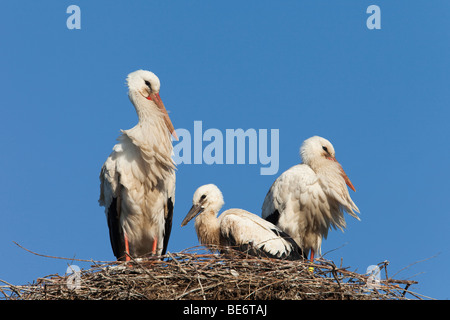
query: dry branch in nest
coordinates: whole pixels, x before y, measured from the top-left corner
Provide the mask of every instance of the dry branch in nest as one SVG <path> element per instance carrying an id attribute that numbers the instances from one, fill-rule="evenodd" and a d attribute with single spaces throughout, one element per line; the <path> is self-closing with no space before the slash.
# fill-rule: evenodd
<path id="1" fill-rule="evenodd" d="M 23 286 L 16 286 L 6 283 L 0 289 L 6 299 L 45 300 L 65 299 L 72 300 L 142 300 L 151 299 L 178 300 L 182 299 L 199 300 L 271 300 L 275 299 L 290 300 L 306 299 L 357 300 L 383 300 L 422 299 L 420 295 L 409 290 L 409 286 L 418 282 L 412 281 L 389 279 L 382 280 L 375 285 L 368 285 L 368 275 L 359 274 L 337 266 L 332 261 L 320 260 L 313 264 L 305 261 L 291 261 L 257 258 L 229 249 L 227 254 L 217 254 L 208 252 L 202 247 L 196 247 L 177 253 L 169 253 L 163 256 L 141 260 L 133 259 L 129 262 L 93 262 L 91 269 L 70 275 L 52 275 L 37 279 L 35 283 Z M 380 269 L 387 268 L 387 261 L 379 264 Z"/>

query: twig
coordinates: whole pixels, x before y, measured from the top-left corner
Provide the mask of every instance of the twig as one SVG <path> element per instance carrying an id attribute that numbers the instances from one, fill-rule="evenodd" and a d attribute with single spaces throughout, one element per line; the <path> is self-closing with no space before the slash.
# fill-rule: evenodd
<path id="1" fill-rule="evenodd" d="M 93 262 L 93 260 L 91 258 L 90 260 L 84 259 L 64 258 L 64 257 L 53 256 L 41 254 L 34 252 L 24 247 L 17 243 L 18 242 L 13 241 L 13 243 L 22 249 L 28 252 L 38 256 L 43 257 L 55 259 L 65 260 L 83 262 Z M 98 263 L 110 263 L 113 261 L 95 261 Z"/>
<path id="2" fill-rule="evenodd" d="M 22 297 L 21 292 L 20 294 L 20 290 L 17 289 L 16 286 L 13 285 L 1 279 L 0 280 L 1 282 L 5 283 L 8 287 L 10 289 L 20 297 Z"/>
<path id="3" fill-rule="evenodd" d="M 345 243 L 338 247 L 333 249 L 331 249 L 323 254 L 322 253 L 322 257 L 323 257 L 328 254 L 332 252 L 340 249 L 346 246 L 347 244 L 348 246 L 348 242 L 346 243 Z"/>
<path id="4" fill-rule="evenodd" d="M 424 262 L 428 260 L 432 259 L 438 256 L 439 255 L 441 254 L 439 253 L 435 254 L 435 255 L 425 259 L 414 262 L 401 269 L 396 273 L 392 276 L 394 277 L 401 272 L 406 269 L 409 268 L 414 265 L 418 263 Z"/>

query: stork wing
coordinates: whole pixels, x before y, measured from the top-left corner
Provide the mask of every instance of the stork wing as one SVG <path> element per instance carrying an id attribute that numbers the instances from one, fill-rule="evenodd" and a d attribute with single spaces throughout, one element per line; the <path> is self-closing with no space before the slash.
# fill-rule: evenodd
<path id="1" fill-rule="evenodd" d="M 115 257 L 120 260 L 124 256 L 125 246 L 123 230 L 120 224 L 121 206 L 121 189 L 122 187 L 119 182 L 119 175 L 116 169 L 116 154 L 113 152 L 102 167 L 100 175 L 100 195 L 99 204 L 105 207 L 105 212 L 107 220 L 111 245 Z"/>
<path id="2" fill-rule="evenodd" d="M 221 239 L 224 245 L 232 246 L 240 250 L 256 256 L 264 256 L 274 258 L 294 260 L 300 259 L 303 256 L 301 250 L 292 238 L 271 223 L 263 219 L 258 216 L 244 210 L 238 209 L 229 209 L 220 216 L 220 225 Z"/>
<path id="3" fill-rule="evenodd" d="M 131 212 L 135 214 L 141 214 L 142 209 L 135 200 L 144 198 L 144 189 L 142 186 L 146 178 L 143 167 L 142 160 L 139 162 L 140 154 L 139 150 L 125 134 L 119 137 L 119 142 L 113 147 L 113 151 L 102 166 L 100 177 L 100 193 L 99 204 L 105 207 L 105 212 L 108 224 L 111 244 L 113 252 L 117 259 L 124 258 L 125 250 L 124 225 L 123 217 Z M 130 248 L 130 254 L 133 254 L 133 248 Z"/>
<path id="4" fill-rule="evenodd" d="M 130 242 L 130 254 L 137 255 L 150 252 L 154 239 L 157 238 L 158 247 L 157 254 L 164 254 L 167 248 L 172 224 L 173 210 L 175 199 L 175 173 L 171 163 L 164 160 L 162 164 L 157 160 L 161 158 L 158 147 L 147 146 L 152 152 L 146 155 L 141 146 L 134 144 L 137 140 L 129 138 L 128 131 L 121 131 L 124 133 L 118 138 L 119 142 L 115 145 L 111 154 L 103 165 L 100 176 L 101 185 L 99 204 L 104 206 L 110 230 L 111 246 L 116 257 L 123 255 L 124 230 Z M 147 238 L 142 240 L 142 235 Z"/>
<path id="5" fill-rule="evenodd" d="M 165 220 L 164 226 L 163 243 L 163 247 L 161 255 L 164 255 L 166 252 L 172 228 L 173 212 L 175 200 L 175 175 L 172 175 L 173 179 L 170 179 L 169 190 L 166 204 L 165 209 L 164 222 Z"/>
<path id="6" fill-rule="evenodd" d="M 262 209 L 262 217 L 267 220 L 277 225 L 283 230 L 292 235 L 296 235 L 306 227 L 317 230 L 326 238 L 330 226 L 343 230 L 346 225 L 343 212 L 349 210 L 352 216 L 355 216 L 346 202 L 335 192 L 329 186 L 325 185 L 312 169 L 308 165 L 301 164 L 293 167 L 283 173 L 273 184 L 269 190 L 265 198 Z"/>
<path id="7" fill-rule="evenodd" d="M 162 220 L 156 219 L 163 223 L 162 230 L 158 236 L 158 242 L 163 245 L 158 244 L 158 254 L 165 254 L 170 236 L 172 225 L 173 211 L 175 200 L 175 164 L 171 156 L 172 152 L 172 146 L 170 140 L 170 136 L 166 134 L 161 135 L 158 133 L 166 131 L 158 131 L 153 135 L 142 135 L 143 133 L 137 126 L 129 130 L 123 130 L 122 140 L 127 141 L 139 150 L 139 171 L 133 168 L 132 172 L 135 178 L 142 179 L 142 182 L 147 190 L 147 196 L 153 198 L 155 203 L 161 203 L 161 208 L 155 205 L 146 208 L 147 215 L 163 215 Z M 167 143 L 161 143 L 165 138 Z M 164 181 L 163 185 L 160 181 Z M 153 193 L 152 197 L 149 193 Z"/>

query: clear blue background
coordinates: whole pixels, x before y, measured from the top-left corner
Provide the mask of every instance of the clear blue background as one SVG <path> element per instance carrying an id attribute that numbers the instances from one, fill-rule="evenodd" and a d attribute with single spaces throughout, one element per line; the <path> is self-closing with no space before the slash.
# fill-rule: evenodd
<path id="1" fill-rule="evenodd" d="M 224 191 L 225 208 L 238 207 L 259 214 L 266 192 L 279 174 L 299 162 L 299 148 L 304 139 L 319 134 L 334 143 L 338 158 L 358 191 L 350 194 L 361 211 L 361 222 L 347 216 L 348 229 L 344 233 L 332 230 L 321 248 L 328 258 L 363 273 L 369 265 L 389 260 L 389 276 L 420 281 L 411 290 L 433 298 L 448 299 L 449 227 L 450 132 L 449 121 L 450 3 L 446 1 L 228 1 L 117 1 L 3 1 L 0 13 L 0 72 L 1 76 L 0 159 L 0 278 L 14 284 L 26 284 L 37 278 L 55 273 L 64 274 L 69 262 L 35 256 L 16 246 L 13 241 L 38 253 L 69 258 L 101 260 L 113 260 L 103 208 L 98 206 L 100 168 L 112 149 L 120 130 L 135 126 L 137 116 L 127 96 L 125 80 L 128 73 L 141 68 L 155 72 L 161 80 L 161 94 L 175 127 L 193 130 L 193 120 L 203 120 L 203 129 L 280 129 L 280 170 L 275 176 L 260 176 L 260 165 L 179 165 L 173 227 L 168 250 L 174 252 L 198 245 L 192 222 L 182 229 L 179 225 L 190 207 L 194 191 L 202 184 L 214 182 Z M 375 3 L 381 7 L 381 30 L 366 29 L 367 7 Z M 66 9 L 72 3 L 81 7 L 81 30 L 68 30 Z M 90 264 L 75 263 L 85 268 Z"/>

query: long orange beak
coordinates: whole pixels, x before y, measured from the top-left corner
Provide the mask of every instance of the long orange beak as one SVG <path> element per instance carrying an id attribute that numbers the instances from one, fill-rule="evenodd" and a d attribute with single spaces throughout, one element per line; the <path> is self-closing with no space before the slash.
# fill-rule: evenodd
<path id="1" fill-rule="evenodd" d="M 163 112 L 166 125 L 170 132 L 177 141 L 178 141 L 178 137 L 177 136 L 174 128 L 166 109 L 160 97 L 159 93 L 151 93 L 147 98 L 148 100 L 152 100 L 157 105 L 159 109 Z"/>
<path id="2" fill-rule="evenodd" d="M 342 167 L 336 159 L 337 158 L 331 157 L 326 157 L 330 160 L 337 162 L 339 165 L 340 166 L 341 174 L 345 181 L 348 186 L 349 187 L 355 192 L 356 192 L 355 187 L 353 185 L 345 172 Z"/>

